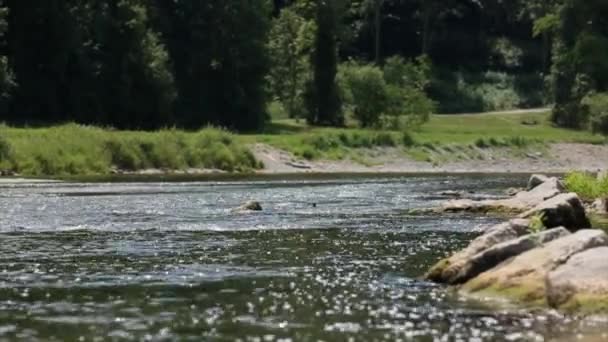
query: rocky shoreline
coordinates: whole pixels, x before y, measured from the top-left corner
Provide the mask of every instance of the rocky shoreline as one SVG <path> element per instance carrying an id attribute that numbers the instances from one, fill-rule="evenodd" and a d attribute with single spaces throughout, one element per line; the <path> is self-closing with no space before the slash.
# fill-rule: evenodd
<path id="1" fill-rule="evenodd" d="M 442 212 L 496 212 L 513 214 L 515 218 L 488 229 L 470 243 L 468 247 L 437 263 L 425 276 L 427 280 L 452 286 L 462 293 L 479 297 L 506 298 L 525 305 L 547 307 L 567 312 L 582 314 L 608 314 L 608 234 L 601 229 L 593 229 L 588 216 L 592 207 L 584 204 L 576 193 L 568 193 L 559 179 L 536 175 L 531 178 L 527 189 L 504 199 L 478 201 L 463 199 L 450 200 L 435 211 Z"/>

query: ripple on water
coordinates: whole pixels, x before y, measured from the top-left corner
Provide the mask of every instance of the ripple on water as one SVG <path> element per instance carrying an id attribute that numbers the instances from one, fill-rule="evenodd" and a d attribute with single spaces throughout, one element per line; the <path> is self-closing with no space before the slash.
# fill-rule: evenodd
<path id="1" fill-rule="evenodd" d="M 413 177 L 386 179 L 351 179 L 335 181 L 114 184 L 43 184 L 3 187 L 0 199 L 0 236 L 3 250 L 0 254 L 0 339 L 17 340 L 156 340 L 202 340 L 283 341 L 463 340 L 478 341 L 561 340 L 605 334 L 608 323 L 604 319 L 580 320 L 545 311 L 530 312 L 510 306 L 464 298 L 450 290 L 417 279 L 437 259 L 465 245 L 478 230 L 497 221 L 493 219 L 458 215 L 439 217 L 407 214 L 407 210 L 435 205 L 444 198 L 430 195 L 446 190 L 475 190 L 480 197 L 495 196 L 505 188 L 521 184 L 519 178 L 493 177 L 490 181 L 473 177 Z M 262 202 L 265 212 L 239 214 L 230 210 L 251 198 Z"/>

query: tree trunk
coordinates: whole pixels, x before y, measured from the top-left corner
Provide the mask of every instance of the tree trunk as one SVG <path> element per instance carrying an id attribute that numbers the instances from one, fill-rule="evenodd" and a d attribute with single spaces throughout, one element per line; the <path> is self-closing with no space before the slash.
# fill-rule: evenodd
<path id="1" fill-rule="evenodd" d="M 382 8 L 383 0 L 374 0 L 374 14 L 375 36 L 375 64 L 380 65 L 382 60 L 381 51 L 381 45 L 382 23 Z"/>

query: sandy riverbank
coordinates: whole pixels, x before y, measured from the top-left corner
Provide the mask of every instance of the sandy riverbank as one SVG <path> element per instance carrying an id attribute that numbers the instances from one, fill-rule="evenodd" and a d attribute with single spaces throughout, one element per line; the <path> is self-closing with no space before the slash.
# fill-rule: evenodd
<path id="1" fill-rule="evenodd" d="M 537 172 L 550 173 L 560 173 L 575 170 L 596 171 L 608 168 L 608 146 L 600 145 L 564 143 L 551 144 L 543 153 L 536 154 L 531 152 L 523 156 L 517 157 L 491 149 L 483 151 L 483 159 L 473 159 L 436 163 L 417 161 L 409 157 L 399 149 L 393 148 L 383 148 L 360 151 L 365 160 L 365 164 L 351 160 L 331 161 L 303 161 L 286 152 L 267 145 L 257 144 L 253 148 L 256 158 L 264 163 L 265 167 L 260 173 L 274 174 L 297 173 L 533 173 Z"/>

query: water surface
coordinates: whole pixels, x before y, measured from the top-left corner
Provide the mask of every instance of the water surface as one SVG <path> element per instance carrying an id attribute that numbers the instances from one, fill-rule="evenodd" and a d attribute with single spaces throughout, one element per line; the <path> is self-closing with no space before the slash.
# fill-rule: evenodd
<path id="1" fill-rule="evenodd" d="M 445 288 L 418 280 L 427 268 L 441 257 L 467 244 L 479 229 L 500 221 L 496 218 L 468 216 L 418 216 L 408 214 L 409 210 L 433 206 L 446 199 L 438 193 L 448 190 L 467 190 L 480 197 L 499 196 L 506 188 L 526 183 L 523 177 L 424 176 L 381 178 L 351 178 L 332 180 L 279 180 L 190 183 L 26 184 L 0 185 L 0 340 L 82 340 L 343 341 L 380 341 L 407 340 L 434 341 L 569 340 L 601 335 L 608 323 L 599 319 L 578 320 L 547 311 L 530 312 L 509 305 L 464 298 Z M 237 213 L 231 210 L 250 198 L 261 201 L 265 210 L 260 213 Z"/>

